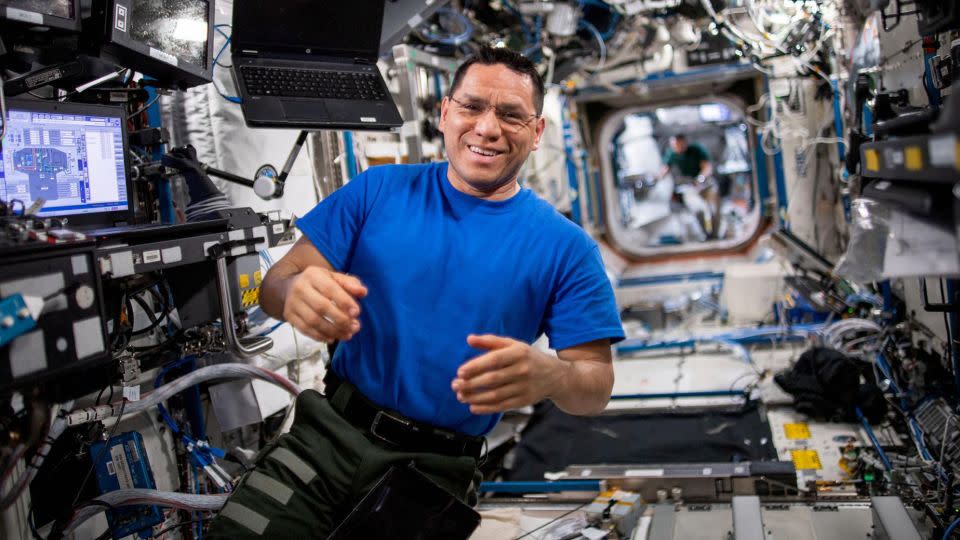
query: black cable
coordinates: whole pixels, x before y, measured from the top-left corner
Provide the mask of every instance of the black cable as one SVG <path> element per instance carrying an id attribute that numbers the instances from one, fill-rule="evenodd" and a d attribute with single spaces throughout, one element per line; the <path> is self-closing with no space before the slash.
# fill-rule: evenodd
<path id="1" fill-rule="evenodd" d="M 200 518 L 185 521 L 181 521 L 181 522 L 161 530 L 149 538 L 156 538 L 166 533 L 184 526 L 191 525 L 203 521 L 202 518 Z"/>
<path id="2" fill-rule="evenodd" d="M 131 297 L 144 310 L 151 322 L 149 325 L 139 330 L 132 331 L 130 335 L 135 336 L 145 334 L 152 331 L 156 328 L 166 319 L 169 314 L 169 310 L 165 304 L 163 307 L 159 317 L 156 317 L 152 308 L 147 305 L 145 300 L 140 295 Z M 151 291 L 153 289 L 147 289 Z"/>
<path id="3" fill-rule="evenodd" d="M 47 540 L 60 540 L 63 536 L 63 530 L 72 521 L 76 511 L 81 508 L 89 506 L 101 506 L 110 510 L 116 510 L 117 507 L 107 502 L 95 499 L 92 499 L 74 508 L 74 511 L 67 515 L 57 519 L 54 523 L 48 536 Z"/>
<path id="4" fill-rule="evenodd" d="M 127 401 L 125 397 L 121 403 L 121 407 L 116 421 L 112 427 L 103 447 L 98 453 L 97 457 L 91 462 L 91 465 L 86 474 L 71 504 L 71 507 L 76 506 L 77 502 L 83 491 L 89 479 L 95 468 L 97 462 L 99 462 L 108 448 L 110 440 L 113 438 L 122 419 L 122 417 Z M 92 505 L 97 503 L 91 501 Z"/>
<path id="5" fill-rule="evenodd" d="M 175 334 L 174 334 L 168 339 L 158 344 L 144 347 L 129 346 L 125 349 L 131 352 L 143 354 L 147 354 L 162 351 L 177 345 L 182 334 L 182 331 L 179 331 Z"/>
<path id="6" fill-rule="evenodd" d="M 22 217 L 26 212 L 26 208 L 25 204 L 21 199 L 11 198 L 8 203 L 11 214 L 16 215 L 15 207 L 15 203 L 20 203 L 21 208 L 21 212 L 20 216 Z"/>
<path id="7" fill-rule="evenodd" d="M 95 406 L 99 406 L 103 393 L 107 390 L 107 386 L 111 386 L 111 383 L 107 383 L 109 384 L 105 386 L 99 391 L 95 400 Z"/>
<path id="8" fill-rule="evenodd" d="M 953 352 L 952 350 L 954 345 L 952 331 L 949 321 L 948 315 L 946 311 L 943 311 L 943 316 L 947 338 L 947 344 L 946 351 L 948 364 L 953 368 Z M 945 292 L 943 279 L 941 276 L 939 280 L 939 285 L 941 297 L 941 301 L 944 305 L 948 303 Z M 960 391 L 960 388 L 955 390 Z"/>
<path id="9" fill-rule="evenodd" d="M 154 308 L 147 304 L 145 299 L 140 295 L 136 295 L 131 297 L 141 308 L 150 320 L 152 324 L 156 324 L 158 320 L 154 311 Z"/>
<path id="10" fill-rule="evenodd" d="M 519 540 L 526 537 L 543 528 L 556 522 L 570 514 L 579 510 L 592 503 L 592 500 L 582 504 L 575 508 L 551 520 L 532 530 L 531 530 L 520 536 L 515 538 L 514 540 Z"/>
<path id="11" fill-rule="evenodd" d="M 40 535 L 38 531 L 35 523 L 33 501 L 31 500 L 28 511 L 27 517 L 27 521 L 32 535 L 35 540 L 44 540 Z"/>
<path id="12" fill-rule="evenodd" d="M 127 300 L 127 294 L 124 290 L 119 299 L 119 304 L 116 310 L 116 315 L 113 319 L 113 332 L 110 337 L 110 339 L 113 350 L 118 351 L 124 349 L 127 343 L 125 342 L 121 342 L 121 338 L 125 336 L 125 333 L 121 327 L 121 319 L 122 313 L 128 303 Z"/>
<path id="13" fill-rule="evenodd" d="M 113 537 L 113 528 L 108 525 L 107 530 L 95 539 L 96 540 L 107 540 Z"/>
<path id="14" fill-rule="evenodd" d="M 158 93 L 142 107 L 133 112 L 128 115 L 128 118 L 134 118 L 148 109 L 155 103 L 157 102 L 161 95 L 158 91 Z"/>

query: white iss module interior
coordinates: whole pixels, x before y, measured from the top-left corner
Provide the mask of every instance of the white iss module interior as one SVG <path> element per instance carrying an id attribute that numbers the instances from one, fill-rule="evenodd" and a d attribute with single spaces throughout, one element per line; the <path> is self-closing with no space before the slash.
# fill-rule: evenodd
<path id="1" fill-rule="evenodd" d="M 0 0 L 0 538 L 14 540 L 325 538 L 333 540 L 737 540 L 960 539 L 960 96 L 960 2 L 952 0 L 191 0 Z"/>

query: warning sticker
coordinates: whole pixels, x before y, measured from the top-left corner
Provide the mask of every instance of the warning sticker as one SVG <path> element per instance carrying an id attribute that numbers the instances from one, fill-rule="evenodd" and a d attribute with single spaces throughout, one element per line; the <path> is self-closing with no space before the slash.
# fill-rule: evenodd
<path id="1" fill-rule="evenodd" d="M 791 453 L 793 463 L 798 470 L 820 470 L 822 467 L 818 454 L 815 450 L 792 450 Z"/>
<path id="2" fill-rule="evenodd" d="M 809 439 L 811 436 L 808 425 L 805 423 L 789 423 L 784 425 L 785 434 L 788 439 L 801 440 Z"/>

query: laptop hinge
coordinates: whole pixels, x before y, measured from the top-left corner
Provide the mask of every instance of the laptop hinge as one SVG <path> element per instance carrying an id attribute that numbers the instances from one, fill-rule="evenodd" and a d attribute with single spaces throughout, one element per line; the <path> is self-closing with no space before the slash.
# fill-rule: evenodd
<path id="1" fill-rule="evenodd" d="M 355 64 L 360 64 L 371 65 L 373 64 L 370 60 L 358 57 L 353 58 Z"/>

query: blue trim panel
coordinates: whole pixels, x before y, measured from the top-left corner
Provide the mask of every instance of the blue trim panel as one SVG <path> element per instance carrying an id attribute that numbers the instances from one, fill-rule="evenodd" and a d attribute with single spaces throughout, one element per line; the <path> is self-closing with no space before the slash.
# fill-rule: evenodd
<path id="1" fill-rule="evenodd" d="M 742 397 L 746 396 L 746 392 L 742 390 L 712 390 L 710 391 L 690 391 L 686 392 L 654 393 L 615 395 L 609 399 L 614 400 L 649 399 L 667 399 L 684 398 L 707 397 Z"/>
<path id="2" fill-rule="evenodd" d="M 601 484 L 599 480 L 571 480 L 554 482 L 542 481 L 512 481 L 490 482 L 481 482 L 479 489 L 480 492 L 489 493 L 520 493 L 539 492 L 544 493 L 551 492 L 574 491 L 599 491 Z"/>
<path id="3" fill-rule="evenodd" d="M 769 326 L 739 330 L 715 335 L 679 340 L 655 341 L 647 341 L 640 339 L 627 339 L 621 342 L 616 347 L 619 354 L 635 352 L 684 348 L 692 347 L 698 343 L 709 342 L 732 342 L 742 345 L 762 344 L 777 340 L 792 342 L 803 341 L 808 338 L 803 334 L 813 333 L 823 328 L 823 324 L 810 324 L 806 325 L 795 325 L 790 327 L 778 326 Z"/>
<path id="4" fill-rule="evenodd" d="M 354 150 L 352 131 L 344 131 L 343 134 L 345 151 L 347 163 L 347 175 L 348 179 L 353 179 L 357 173 L 357 162 Z"/>
<path id="5" fill-rule="evenodd" d="M 770 211 L 766 203 L 770 195 L 770 190 L 768 169 L 769 165 L 766 154 L 762 151 L 761 144 L 761 136 L 758 132 L 756 135 L 755 154 L 757 186 L 757 202 L 760 206 L 762 215 L 769 215 Z"/>
<path id="6" fill-rule="evenodd" d="M 842 139 L 844 137 L 840 98 L 840 91 L 838 79 L 835 76 L 831 78 L 831 84 L 833 91 L 833 99 L 834 125 L 836 136 Z M 838 142 L 837 147 L 839 162 L 844 164 L 845 160 L 845 144 L 842 142 Z"/>
<path id="7" fill-rule="evenodd" d="M 715 280 L 723 280 L 724 274 L 719 272 L 702 271 L 704 272 L 696 272 L 647 276 L 642 276 L 626 278 L 621 279 L 617 285 L 618 287 L 631 286 L 639 286 L 672 283 L 682 283 L 694 281 Z"/>
<path id="8" fill-rule="evenodd" d="M 787 192 L 785 176 L 783 168 L 783 159 L 781 151 L 777 151 L 774 156 L 774 165 L 777 191 L 778 221 L 781 226 L 789 230 L 788 224 L 785 218 L 788 204 L 787 199 Z"/>

